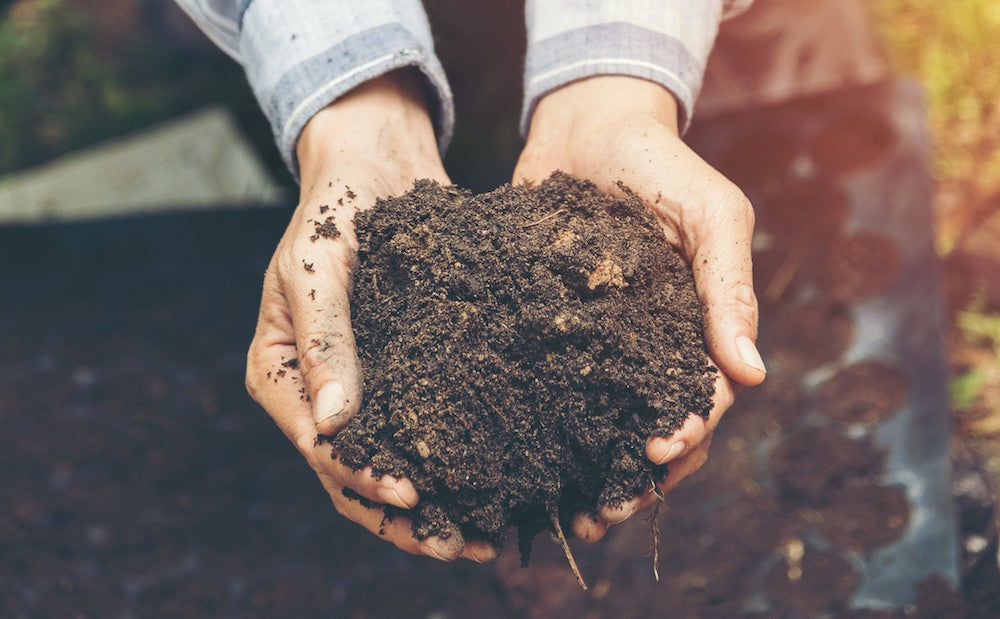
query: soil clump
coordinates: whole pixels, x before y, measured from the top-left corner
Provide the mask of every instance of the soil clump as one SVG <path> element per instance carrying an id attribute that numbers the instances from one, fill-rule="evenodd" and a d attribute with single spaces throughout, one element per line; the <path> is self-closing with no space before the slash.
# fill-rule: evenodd
<path id="1" fill-rule="evenodd" d="M 518 530 L 522 562 L 527 563 L 532 538 L 544 529 L 569 532 L 572 515 L 619 503 L 650 489 L 667 471 L 645 459 L 644 446 L 649 435 L 670 435 L 692 414 L 708 416 L 716 378 L 702 339 L 701 312 L 689 267 L 665 238 L 660 224 L 642 200 L 621 185 L 621 196 L 608 196 L 589 183 L 558 173 L 536 186 L 505 186 L 483 196 L 424 180 L 402 197 L 382 201 L 357 217 L 359 248 L 352 315 L 366 384 L 363 410 L 339 434 L 325 438 L 345 465 L 410 479 L 422 498 L 413 510 L 387 509 L 387 516 L 411 517 L 415 535 L 486 539 L 499 547 L 511 526 Z"/>

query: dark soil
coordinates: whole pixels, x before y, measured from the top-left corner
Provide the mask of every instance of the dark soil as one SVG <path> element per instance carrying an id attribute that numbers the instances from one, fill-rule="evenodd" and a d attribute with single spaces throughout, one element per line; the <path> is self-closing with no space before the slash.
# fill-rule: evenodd
<path id="1" fill-rule="evenodd" d="M 741 187 L 758 187 L 773 194 L 773 188 L 781 188 L 780 184 L 788 173 L 795 155 L 795 144 L 774 127 L 757 128 L 735 139 L 728 147 L 721 157 L 719 168 L 728 178 Z"/>
<path id="2" fill-rule="evenodd" d="M 789 557 L 775 564 L 765 577 L 764 584 L 769 600 L 779 608 L 797 613 L 802 616 L 816 616 L 824 611 L 835 611 L 847 605 L 860 581 L 860 577 L 846 560 L 839 555 L 828 552 L 818 552 L 807 549 L 800 557 Z"/>
<path id="3" fill-rule="evenodd" d="M 831 181 L 821 178 L 811 178 L 789 183 L 778 196 L 762 204 L 762 223 L 778 242 L 786 246 L 798 248 L 806 252 L 815 251 L 826 246 L 832 232 L 841 227 L 848 214 L 848 200 L 842 189 Z"/>
<path id="4" fill-rule="evenodd" d="M 904 491 L 898 487 L 859 483 L 849 485 L 830 493 L 826 498 L 826 505 L 818 510 L 821 516 L 819 527 L 831 541 L 863 553 L 867 553 L 897 540 L 904 532 L 910 522 L 910 508 Z"/>
<path id="5" fill-rule="evenodd" d="M 783 431 L 787 431 L 795 427 L 802 415 L 802 410 L 805 400 L 805 394 L 799 384 L 785 375 L 772 373 L 762 385 L 744 390 L 726 413 L 725 422 L 727 430 L 730 435 L 750 441 L 766 436 L 780 436 Z"/>
<path id="6" fill-rule="evenodd" d="M 870 168 L 890 152 L 896 141 L 895 132 L 883 114 L 877 114 L 866 111 L 858 111 L 845 114 L 824 126 L 813 139 L 810 150 L 813 159 L 821 168 L 841 174 L 849 174 L 863 171 Z"/>
<path id="7" fill-rule="evenodd" d="M 422 499 L 409 515 L 417 538 L 461 534 L 500 545 L 509 527 L 517 527 L 524 562 L 533 537 L 559 520 L 565 532 L 573 514 L 617 504 L 646 490 L 667 471 L 646 461 L 643 444 L 650 435 L 670 435 L 691 414 L 708 416 L 715 377 L 702 341 L 700 310 L 689 268 L 664 237 L 659 224 L 641 200 L 622 187 L 623 197 L 603 195 L 591 184 L 558 173 L 536 187 L 506 186 L 483 196 L 421 180 L 407 195 L 383 202 L 357 218 L 360 246 L 353 312 L 358 348 L 367 383 L 363 411 L 331 441 L 334 454 L 356 469 L 371 465 L 375 473 L 410 478 Z"/>
<path id="8" fill-rule="evenodd" d="M 832 299 L 848 301 L 883 292 L 890 286 L 900 272 L 901 256 L 898 247 L 891 241 L 882 236 L 869 233 L 860 233 L 854 235 L 836 239 L 832 244 L 837 250 L 824 253 L 814 266 L 816 273 L 816 280 L 826 294 Z"/>
<path id="9" fill-rule="evenodd" d="M 782 488 L 792 499 L 820 500 L 831 491 L 844 485 L 849 481 L 871 477 L 881 474 L 886 454 L 868 440 L 852 439 L 834 431 L 819 429 L 809 429 L 804 431 L 788 435 L 770 456 L 770 468 Z"/>
<path id="10" fill-rule="evenodd" d="M 869 425 L 877 423 L 892 415 L 902 406 L 906 399 L 906 383 L 902 372 L 894 366 L 879 360 L 866 360 L 846 366 L 817 388 L 816 401 L 818 410 L 830 418 L 843 423 L 859 423 Z"/>
<path id="11" fill-rule="evenodd" d="M 787 307 L 780 311 L 771 324 L 762 328 L 761 347 L 765 355 L 795 371 L 805 371 L 818 367 L 834 360 L 844 352 L 850 343 L 854 330 L 849 307 L 840 303 L 815 302 L 801 307 Z"/>

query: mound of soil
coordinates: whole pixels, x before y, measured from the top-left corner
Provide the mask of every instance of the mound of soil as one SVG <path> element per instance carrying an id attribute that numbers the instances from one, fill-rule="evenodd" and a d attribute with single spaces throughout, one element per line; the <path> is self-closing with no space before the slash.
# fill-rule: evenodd
<path id="1" fill-rule="evenodd" d="M 837 300 L 849 301 L 884 292 L 892 283 L 900 272 L 901 264 L 901 255 L 897 246 L 890 240 L 880 235 L 869 233 L 859 233 L 853 235 L 837 238 L 831 243 L 839 250 L 824 253 L 821 259 L 815 261 L 816 280 L 825 293 L 831 298 Z"/>
<path id="2" fill-rule="evenodd" d="M 905 377 L 896 366 L 877 359 L 869 359 L 846 366 L 818 387 L 816 395 L 817 408 L 828 417 L 843 423 L 859 423 L 869 425 L 874 425 L 895 414 L 906 401 L 907 391 Z"/>
<path id="3" fill-rule="evenodd" d="M 847 606 L 861 579 L 846 559 L 831 552 L 801 551 L 797 554 L 789 553 L 785 560 L 775 564 L 765 577 L 764 586 L 770 601 L 778 607 L 799 616 L 816 616 L 824 612 L 839 610 Z"/>
<path id="4" fill-rule="evenodd" d="M 623 186 L 621 197 L 608 197 L 591 184 L 558 173 L 536 187 L 505 186 L 483 196 L 421 180 L 407 193 L 358 216 L 359 264 L 355 277 L 353 318 L 366 384 L 364 409 L 336 437 L 327 437 L 335 456 L 356 469 L 371 465 L 376 475 L 387 474 L 411 479 L 422 501 L 407 513 L 420 540 L 432 535 L 486 539 L 499 547 L 510 526 L 518 529 L 522 561 L 526 563 L 532 538 L 543 529 L 568 531 L 571 516 L 640 495 L 667 472 L 644 458 L 644 443 L 650 435 L 670 435 L 691 414 L 708 416 L 716 377 L 704 347 L 699 305 L 689 267 L 667 242 L 657 220 L 642 201 Z"/>
<path id="5" fill-rule="evenodd" d="M 854 334 L 854 328 L 849 307 L 841 303 L 813 302 L 805 306 L 783 308 L 772 323 L 763 329 L 761 335 L 761 346 L 766 356 L 790 369 L 805 371 L 821 366 L 834 360 L 846 350 Z"/>
<path id="6" fill-rule="evenodd" d="M 831 491 L 844 485 L 849 481 L 873 477 L 882 471 L 886 454 L 867 439 L 853 439 L 831 430 L 813 428 L 788 435 L 772 452 L 769 460 L 770 468 L 782 489 L 792 498 L 802 498 L 811 501 L 819 501 Z"/>

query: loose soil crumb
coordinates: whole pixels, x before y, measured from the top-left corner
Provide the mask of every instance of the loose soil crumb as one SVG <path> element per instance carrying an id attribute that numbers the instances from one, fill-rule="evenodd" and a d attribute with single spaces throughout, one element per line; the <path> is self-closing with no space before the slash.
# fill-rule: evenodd
<path id="1" fill-rule="evenodd" d="M 699 305 L 689 267 L 666 240 L 656 219 L 640 199 L 622 186 L 623 198 L 608 197 L 589 183 L 558 173 L 536 187 L 506 186 L 484 196 L 422 180 L 406 195 L 378 203 L 377 207 L 358 216 L 359 264 L 355 279 L 354 320 L 358 350 L 366 379 L 365 407 L 340 434 L 325 438 L 347 466 L 411 479 L 422 502 L 409 512 L 389 508 L 388 515 L 407 514 L 417 537 L 463 535 L 500 545 L 509 527 L 517 527 L 522 560 L 526 564 L 533 536 L 559 522 L 566 532 L 573 514 L 619 503 L 648 489 L 667 472 L 644 458 L 644 443 L 650 435 L 670 435 L 691 413 L 708 417 L 716 377 L 704 347 Z"/>
<path id="2" fill-rule="evenodd" d="M 341 234 L 334 221 L 334 217 L 331 216 L 326 218 L 324 222 L 314 221 L 315 233 L 309 238 L 314 242 L 320 238 L 333 239 L 339 237 Z"/>

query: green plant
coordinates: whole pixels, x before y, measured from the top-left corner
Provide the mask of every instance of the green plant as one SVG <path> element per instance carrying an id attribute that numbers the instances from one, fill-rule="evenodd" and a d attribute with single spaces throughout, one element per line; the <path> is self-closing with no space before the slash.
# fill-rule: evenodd
<path id="1" fill-rule="evenodd" d="M 965 233 L 985 215 L 981 210 L 986 197 L 1000 190 L 1000 55 L 996 51 L 1000 33 L 1000 4 L 994 0 L 962 0 L 951 2 L 932 0 L 878 0 L 872 4 L 879 21 L 891 63 L 896 69 L 919 78 L 924 87 L 928 100 L 935 173 L 940 185 L 938 196 L 939 213 L 942 217 L 938 238 L 940 251 L 945 254 L 953 250 Z"/>

